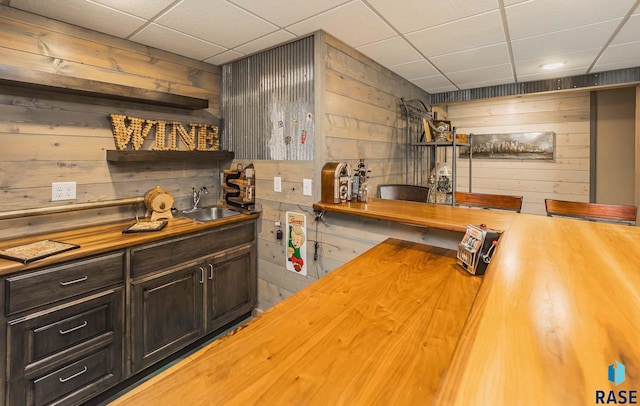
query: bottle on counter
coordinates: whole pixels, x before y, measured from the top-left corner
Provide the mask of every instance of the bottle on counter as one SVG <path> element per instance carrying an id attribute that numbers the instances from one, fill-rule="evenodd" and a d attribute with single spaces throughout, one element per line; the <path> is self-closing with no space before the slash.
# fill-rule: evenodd
<path id="1" fill-rule="evenodd" d="M 370 197 L 370 185 L 368 181 L 368 177 L 366 177 L 364 182 L 361 184 L 360 188 L 359 201 L 365 203 L 369 201 Z"/>

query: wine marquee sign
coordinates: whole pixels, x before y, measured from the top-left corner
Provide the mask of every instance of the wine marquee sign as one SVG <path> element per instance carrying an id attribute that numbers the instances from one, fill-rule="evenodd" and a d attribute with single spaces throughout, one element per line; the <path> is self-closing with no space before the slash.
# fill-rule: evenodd
<path id="1" fill-rule="evenodd" d="M 219 151 L 219 130 L 217 125 L 190 123 L 188 132 L 181 123 L 176 121 L 152 120 L 116 114 L 110 115 L 117 150 L 126 150 L 130 144 L 134 150 L 139 150 L 148 136 L 153 132 L 155 139 L 152 150 L 159 151 L 178 151 L 179 142 L 184 144 L 186 150 L 193 151 Z"/>

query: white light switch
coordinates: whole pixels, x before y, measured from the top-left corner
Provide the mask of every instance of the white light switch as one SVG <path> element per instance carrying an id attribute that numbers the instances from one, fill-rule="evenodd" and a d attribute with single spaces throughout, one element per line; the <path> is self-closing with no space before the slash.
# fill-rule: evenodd
<path id="1" fill-rule="evenodd" d="M 312 196 L 312 180 L 310 179 L 303 179 L 303 195 L 308 196 Z"/>
<path id="2" fill-rule="evenodd" d="M 274 177 L 274 192 L 282 192 L 282 190 L 281 177 Z"/>

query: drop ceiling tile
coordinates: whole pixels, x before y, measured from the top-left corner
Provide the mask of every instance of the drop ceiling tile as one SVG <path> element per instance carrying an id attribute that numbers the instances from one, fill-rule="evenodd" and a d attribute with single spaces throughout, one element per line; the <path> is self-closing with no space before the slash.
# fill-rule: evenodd
<path id="1" fill-rule="evenodd" d="M 421 88 L 431 94 L 434 94 L 444 92 L 448 92 L 460 90 L 458 88 L 451 84 L 445 86 L 437 87 Z"/>
<path id="2" fill-rule="evenodd" d="M 299 23 L 287 27 L 287 30 L 297 35 L 304 35 L 322 29 L 337 38 L 355 48 L 367 44 L 393 37 L 397 34 L 381 19 L 360 1 L 356 1 L 331 10 Z"/>
<path id="3" fill-rule="evenodd" d="M 404 0 L 400 1 L 378 0 L 369 0 L 368 3 L 372 6 L 390 22 L 399 32 L 403 34 L 435 26 L 489 11 L 498 9 L 498 2 L 495 0 L 431 0 L 427 2 L 423 0 Z"/>
<path id="4" fill-rule="evenodd" d="M 118 37 L 125 38 L 144 24 L 145 20 L 122 12 L 93 3 L 82 0 L 50 0 L 46 1 L 36 0 L 12 0 L 10 6 L 61 21 Z"/>
<path id="5" fill-rule="evenodd" d="M 637 42 L 629 43 L 608 47 L 596 63 L 595 67 L 600 67 L 606 65 L 628 67 L 640 66 L 632 64 L 640 58 L 640 41 Z"/>
<path id="6" fill-rule="evenodd" d="M 589 73 L 594 73 L 612 70 L 640 67 L 640 58 L 637 59 L 623 62 L 612 63 L 608 64 L 603 64 L 597 63 L 594 67 Z"/>
<path id="7" fill-rule="evenodd" d="M 184 0 L 156 20 L 157 23 L 180 32 L 185 33 L 226 48 L 232 48 L 248 42 L 277 30 L 277 27 L 223 0 Z"/>
<path id="8" fill-rule="evenodd" d="M 423 57 L 402 38 L 398 36 L 393 38 L 388 39 L 371 44 L 365 45 L 356 49 L 382 65 L 394 65 L 417 61 Z"/>
<path id="9" fill-rule="evenodd" d="M 500 85 L 511 84 L 513 83 L 513 76 L 499 79 L 475 82 L 468 82 L 460 83 L 456 82 L 456 84 L 461 90 L 470 89 L 474 89 L 483 87 Z"/>
<path id="10" fill-rule="evenodd" d="M 129 0 L 91 0 L 87 1 L 99 4 L 145 19 L 150 19 L 154 17 L 163 10 L 172 4 L 175 0 L 137 0 L 133 1 Z"/>
<path id="11" fill-rule="evenodd" d="M 229 50 L 210 58 L 204 60 L 204 62 L 219 66 L 240 58 L 244 56 L 244 55 L 238 52 L 231 50 Z"/>
<path id="12" fill-rule="evenodd" d="M 245 0 L 228 0 L 231 2 L 249 11 L 258 15 L 272 23 L 281 27 L 284 27 L 301 21 L 340 5 L 347 3 L 352 0 L 334 0 L 312 1 L 288 0 L 271 0 L 267 1 Z"/>
<path id="13" fill-rule="evenodd" d="M 511 39 L 515 40 L 596 23 L 624 17 L 629 11 L 635 0 L 597 1 L 574 0 L 535 0 L 516 4 L 505 8 Z"/>
<path id="14" fill-rule="evenodd" d="M 297 38 L 294 35 L 283 30 L 280 30 L 257 39 L 248 43 L 235 48 L 233 49 L 239 52 L 246 55 L 258 52 L 272 47 L 288 41 L 292 39 Z"/>
<path id="15" fill-rule="evenodd" d="M 547 34 L 518 40 L 512 41 L 512 48 L 515 60 L 532 59 L 541 58 L 552 55 L 560 55 L 573 52 L 597 48 L 601 49 L 619 24 L 620 20 L 611 20 L 606 22 Z"/>
<path id="16" fill-rule="evenodd" d="M 500 65 L 492 66 L 478 69 L 473 69 L 455 72 L 446 75 L 452 82 L 458 86 L 471 83 L 495 81 L 501 81 L 501 83 L 506 83 L 514 81 L 511 64 L 504 64 Z"/>
<path id="17" fill-rule="evenodd" d="M 437 88 L 443 88 L 451 86 L 455 89 L 452 83 L 445 77 L 441 75 L 436 75 L 434 76 L 430 76 L 411 80 L 411 82 L 415 84 L 419 87 L 429 91 L 428 89 Z"/>
<path id="18" fill-rule="evenodd" d="M 585 72 L 595 59 L 600 51 L 600 49 L 593 49 L 577 52 L 555 55 L 550 55 L 539 58 L 522 60 L 517 60 L 515 64 L 517 77 L 528 75 L 549 75 L 557 77 L 561 77 L 560 71 L 555 70 L 549 71 L 542 68 L 543 65 L 551 63 L 561 62 L 565 64 L 561 69 L 574 71 L 582 69 Z"/>
<path id="19" fill-rule="evenodd" d="M 583 68 L 577 68 L 556 70 L 548 72 L 541 72 L 536 74 L 526 75 L 518 75 L 518 82 L 527 82 L 532 81 L 553 79 L 562 78 L 573 76 L 582 75 L 586 74 L 586 68 L 582 67 Z"/>
<path id="20" fill-rule="evenodd" d="M 510 63 L 508 49 L 506 43 L 497 44 L 456 53 L 443 55 L 430 58 L 430 61 L 439 69 L 446 74 L 453 72 L 462 71 L 472 68 L 480 68 L 490 66 L 506 64 Z"/>
<path id="21" fill-rule="evenodd" d="M 501 21 L 500 12 L 494 11 L 466 19 L 457 21 L 436 27 L 414 32 L 405 36 L 410 42 L 428 58 L 436 56 L 448 54 L 505 42 L 505 37 Z"/>
<path id="22" fill-rule="evenodd" d="M 202 60 L 221 53 L 227 49 L 199 39 L 167 28 L 156 24 L 150 24 L 131 38 L 132 41 L 158 48 L 197 60 Z"/>
<path id="23" fill-rule="evenodd" d="M 396 65 L 389 66 L 389 69 L 408 80 L 437 75 L 439 72 L 427 61 L 423 59 L 423 60 Z"/>
<path id="24" fill-rule="evenodd" d="M 630 17 L 624 25 L 620 31 L 613 40 L 611 44 L 613 45 L 617 45 L 625 43 L 640 41 L 640 14 L 637 14 Z"/>

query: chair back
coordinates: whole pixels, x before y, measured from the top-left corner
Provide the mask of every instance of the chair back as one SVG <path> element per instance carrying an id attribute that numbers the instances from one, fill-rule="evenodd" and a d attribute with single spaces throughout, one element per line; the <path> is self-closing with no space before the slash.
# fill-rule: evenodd
<path id="1" fill-rule="evenodd" d="M 401 200 L 423 202 L 427 202 L 429 192 L 429 188 L 423 186 L 404 184 L 386 184 L 378 186 L 378 194 L 381 199 Z"/>
<path id="2" fill-rule="evenodd" d="M 558 216 L 571 217 L 594 221 L 601 221 L 636 225 L 637 210 L 637 206 L 592 203 L 545 199 L 545 203 L 546 211 L 548 216 Z"/>
<path id="3" fill-rule="evenodd" d="M 504 195 L 496 194 L 472 193 L 455 191 L 455 203 L 458 205 L 491 209 L 497 209 L 514 211 L 520 214 L 521 210 L 523 197 L 521 196 Z"/>

